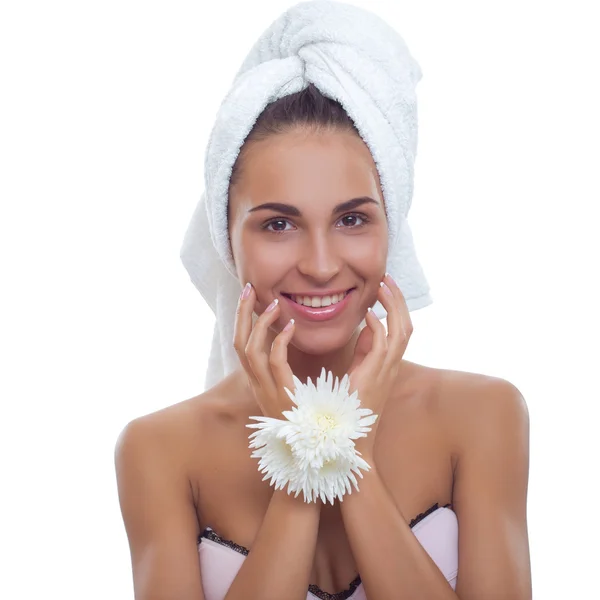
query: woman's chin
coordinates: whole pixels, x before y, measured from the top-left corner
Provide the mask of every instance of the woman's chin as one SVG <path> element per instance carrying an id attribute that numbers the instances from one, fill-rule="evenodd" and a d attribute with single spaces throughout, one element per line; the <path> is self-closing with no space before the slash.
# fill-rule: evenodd
<path id="1" fill-rule="evenodd" d="M 311 331 L 304 334 L 300 331 L 296 331 L 290 345 L 294 346 L 298 351 L 311 355 L 322 355 L 340 351 L 350 340 L 354 331 L 342 331 L 334 332 L 330 331 Z"/>

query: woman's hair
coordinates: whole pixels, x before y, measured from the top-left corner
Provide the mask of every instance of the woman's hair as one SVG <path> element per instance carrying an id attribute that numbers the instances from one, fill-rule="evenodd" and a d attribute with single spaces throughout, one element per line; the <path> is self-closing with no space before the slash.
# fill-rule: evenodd
<path id="1" fill-rule="evenodd" d="M 250 132 L 246 138 L 232 170 L 229 183 L 230 188 L 235 185 L 240 176 L 243 160 L 244 150 L 253 142 L 264 140 L 270 136 L 287 132 L 298 127 L 304 127 L 308 129 L 318 131 L 322 129 L 352 132 L 360 136 L 359 132 L 354 123 L 340 103 L 323 95 L 315 85 L 311 83 L 307 87 L 296 93 L 284 96 L 266 106 L 259 116 Z"/>

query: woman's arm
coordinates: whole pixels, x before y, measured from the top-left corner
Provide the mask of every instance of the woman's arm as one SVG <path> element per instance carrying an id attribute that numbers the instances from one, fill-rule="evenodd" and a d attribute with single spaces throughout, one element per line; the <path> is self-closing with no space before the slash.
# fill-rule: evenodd
<path id="1" fill-rule="evenodd" d="M 416 537 L 396 505 L 379 474 L 372 458 L 366 457 L 367 462 L 374 467 L 359 481 L 360 491 L 345 496 L 340 504 L 342 517 L 348 538 L 368 600 L 386 600 L 393 598 L 400 600 L 459 600 L 443 574 Z"/>
<path id="2" fill-rule="evenodd" d="M 199 529 L 189 482 L 182 469 L 173 469 L 173 446 L 160 423 L 150 415 L 132 421 L 121 433 L 115 447 L 115 464 L 120 505 L 130 546 L 135 600 L 204 600 L 197 544 Z M 226 596 L 226 600 L 306 600 L 318 532 L 321 503 L 304 503 L 302 495 L 295 499 L 282 490 L 275 490 L 257 536 Z"/>
<path id="3" fill-rule="evenodd" d="M 305 503 L 301 494 L 296 498 L 282 490 L 275 490 L 260 529 L 250 551 L 226 595 L 225 600 L 306 600 L 318 533 L 321 502 Z"/>
<path id="4" fill-rule="evenodd" d="M 318 531 L 321 502 L 305 503 L 301 493 L 297 498 L 282 490 L 275 490 L 260 529 L 249 553 L 228 591 L 225 600 L 306 600 Z M 293 320 L 276 336 L 269 348 L 267 333 L 280 315 L 279 300 L 275 298 L 252 326 L 252 314 L 258 300 L 252 284 L 247 284 L 239 300 L 234 331 L 234 346 L 245 372 L 257 403 L 265 417 L 280 418 L 283 410 L 289 410 L 293 405 L 283 388 L 294 389 L 293 373 L 287 360 L 287 348 L 294 332 Z"/>
<path id="5" fill-rule="evenodd" d="M 151 414 L 131 421 L 121 432 L 116 443 L 114 457 L 120 507 L 130 547 L 134 593 L 135 600 L 204 600 L 198 555 L 197 540 L 199 529 L 190 484 L 184 469 L 173 468 L 181 462 L 173 459 L 173 445 L 159 419 Z M 123 592 L 122 597 L 129 596 Z"/>
<path id="6" fill-rule="evenodd" d="M 369 600 L 386 600 L 390 598 L 405 600 L 505 600 L 531 600 L 531 584 L 526 517 L 526 504 L 529 457 L 529 422 L 527 408 L 519 391 L 509 382 L 499 379 L 486 380 L 485 384 L 472 387 L 465 399 L 469 410 L 459 412 L 465 416 L 459 437 L 461 446 L 453 495 L 453 504 L 459 520 L 459 564 L 456 591 L 452 589 L 442 573 L 413 533 L 374 467 L 360 482 L 360 491 L 345 497 L 341 505 L 341 513 L 350 544 Z M 374 466 L 372 454 L 364 458 Z"/>

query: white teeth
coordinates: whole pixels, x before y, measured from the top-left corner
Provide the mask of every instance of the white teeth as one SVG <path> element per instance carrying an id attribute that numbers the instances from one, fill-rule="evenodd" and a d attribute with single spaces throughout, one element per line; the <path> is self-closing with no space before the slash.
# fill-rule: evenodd
<path id="1" fill-rule="evenodd" d="M 307 306 L 316 308 L 329 306 L 338 303 L 345 297 L 346 293 L 341 293 L 339 294 L 335 294 L 331 296 L 315 297 L 301 296 L 291 295 L 291 299 L 295 302 L 299 304 Z"/>

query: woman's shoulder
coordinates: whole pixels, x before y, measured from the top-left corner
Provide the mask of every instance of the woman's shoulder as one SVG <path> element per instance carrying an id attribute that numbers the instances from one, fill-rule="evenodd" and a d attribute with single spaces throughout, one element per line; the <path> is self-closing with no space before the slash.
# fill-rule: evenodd
<path id="1" fill-rule="evenodd" d="M 410 410 L 423 411 L 427 417 L 435 417 L 452 421 L 464 411 L 470 411 L 471 403 L 477 399 L 477 393 L 485 388 L 488 383 L 500 380 L 497 378 L 477 373 L 440 367 L 435 367 L 417 363 L 403 359 L 401 368 L 399 372 L 395 395 L 399 405 Z"/>
<path id="2" fill-rule="evenodd" d="M 139 435 L 150 436 L 164 444 L 164 448 L 178 455 L 174 459 L 188 469 L 196 470 L 200 465 L 201 457 L 207 455 L 206 449 L 222 448 L 232 444 L 237 446 L 241 435 L 247 436 L 248 415 L 261 414 L 247 386 L 245 378 L 234 372 L 213 387 L 198 395 L 137 418 L 128 424 L 125 429 L 135 428 Z M 399 387 L 399 394 L 405 402 L 398 402 L 401 417 L 406 417 L 405 409 L 423 409 L 427 415 L 435 417 L 453 445 L 464 439 L 469 430 L 481 426 L 483 420 L 490 418 L 498 411 L 498 404 L 513 401 L 524 405 L 524 401 L 515 385 L 502 378 L 473 372 L 427 366 L 405 360 L 404 384 Z"/>
<path id="3" fill-rule="evenodd" d="M 195 441 L 223 434 L 223 430 L 234 429 L 251 414 L 256 414 L 259 409 L 250 392 L 245 379 L 236 371 L 211 388 L 194 397 L 173 404 L 152 413 L 139 417 L 135 421 L 146 428 L 157 431 L 178 441 L 178 445 L 186 438 Z M 457 421 L 469 421 L 469 415 L 479 414 L 491 405 L 499 394 L 518 394 L 517 388 L 507 380 L 499 377 L 472 372 L 429 366 L 404 360 L 403 383 L 398 386 L 399 393 L 404 399 L 417 398 L 419 405 L 431 414 L 435 413 L 450 424 Z"/>
<path id="4" fill-rule="evenodd" d="M 441 409 L 445 417 L 451 420 L 456 418 L 463 420 L 472 414 L 476 415 L 494 408 L 494 404 L 502 401 L 502 397 L 519 397 L 520 393 L 516 386 L 509 381 L 501 377 L 486 374 L 450 369 L 433 369 L 436 373 L 434 390 L 434 397 L 439 400 Z"/>
<path id="5" fill-rule="evenodd" d="M 518 411 L 527 413 L 527 407 L 524 399 L 517 387 L 505 378 L 474 372 L 437 368 L 432 371 L 435 383 L 431 388 L 430 401 L 434 403 L 441 423 L 456 454 L 464 453 L 469 439 L 488 426 L 493 426 L 499 415 L 508 411 Z"/>
<path id="6" fill-rule="evenodd" d="M 482 412 L 500 395 L 519 395 L 517 388 L 507 380 L 499 377 L 472 372 L 429 366 L 404 360 L 404 371 L 400 373 L 404 381 L 399 387 L 399 394 L 405 398 L 418 398 L 421 406 L 427 410 L 437 412 L 440 417 L 450 422 L 467 419 L 470 414 Z M 217 431 L 222 434 L 222 428 L 229 428 L 259 409 L 243 377 L 236 371 L 211 388 L 198 395 L 137 418 L 131 423 L 179 441 L 187 437 L 197 440 Z"/>
<path id="7" fill-rule="evenodd" d="M 150 438 L 159 443 L 166 451 L 174 454 L 174 464 L 180 464 L 187 468 L 190 457 L 194 462 L 193 467 L 197 466 L 198 458 L 205 455 L 204 448 L 213 446 L 216 441 L 225 441 L 223 438 L 243 419 L 243 412 L 251 409 L 247 400 L 248 395 L 244 389 L 238 374 L 234 373 L 211 388 L 193 397 L 175 403 L 150 413 L 135 418 L 126 425 L 119 437 L 121 438 L 126 434 L 142 438 Z"/>

